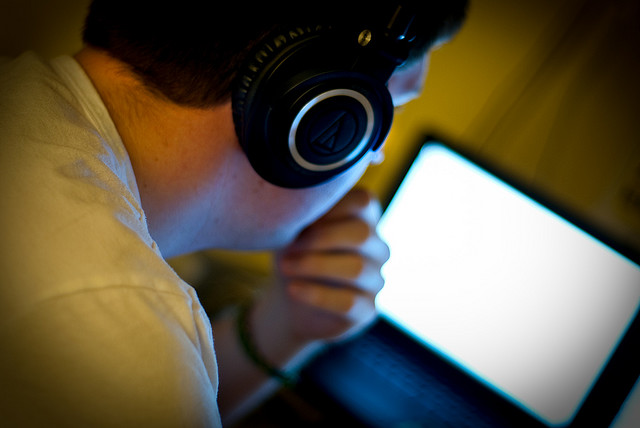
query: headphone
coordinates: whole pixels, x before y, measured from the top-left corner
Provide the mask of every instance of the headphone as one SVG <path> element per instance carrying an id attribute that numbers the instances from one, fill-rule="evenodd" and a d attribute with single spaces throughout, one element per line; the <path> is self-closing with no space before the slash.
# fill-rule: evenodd
<path id="1" fill-rule="evenodd" d="M 393 71 L 407 59 L 412 39 L 410 31 L 415 16 L 403 6 L 396 6 L 390 18 L 384 24 L 347 28 L 335 26 L 311 25 L 284 28 L 272 33 L 251 50 L 235 81 L 232 96 L 233 119 L 240 143 L 252 166 L 261 177 L 273 184 L 289 188 L 311 187 L 327 181 L 351 167 L 369 151 L 379 149 L 389 132 L 393 116 L 393 103 L 386 85 Z"/>

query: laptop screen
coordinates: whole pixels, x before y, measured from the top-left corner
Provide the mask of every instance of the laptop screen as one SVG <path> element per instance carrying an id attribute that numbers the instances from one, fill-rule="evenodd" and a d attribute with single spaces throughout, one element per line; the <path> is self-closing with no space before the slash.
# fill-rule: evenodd
<path id="1" fill-rule="evenodd" d="M 640 299 L 640 267 L 564 219 L 444 145 L 435 143 L 424 145 L 387 208 L 378 229 L 391 248 L 391 258 L 382 270 L 387 284 L 376 300 L 382 317 L 547 424 L 563 424 L 571 421 L 638 310 Z"/>

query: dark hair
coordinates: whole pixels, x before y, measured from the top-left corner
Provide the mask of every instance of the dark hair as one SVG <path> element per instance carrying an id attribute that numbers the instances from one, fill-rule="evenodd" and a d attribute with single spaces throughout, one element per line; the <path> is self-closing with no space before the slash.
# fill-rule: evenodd
<path id="1" fill-rule="evenodd" d="M 289 23 L 306 21 L 321 24 L 336 24 L 380 19 L 380 10 L 394 2 L 379 2 L 366 10 L 362 3 L 352 0 L 323 0 L 316 2 L 293 2 L 285 8 L 280 1 L 276 7 L 270 2 L 246 2 L 235 0 L 223 2 L 212 0 L 182 0 L 178 2 L 168 2 L 145 0 L 93 0 L 85 22 L 83 41 L 89 45 L 102 49 L 128 65 L 148 89 L 178 104 L 196 107 L 213 106 L 229 99 L 237 71 L 252 47 L 276 29 Z M 410 0 L 417 12 L 415 21 L 416 39 L 409 61 L 423 55 L 429 47 L 439 39 L 450 36 L 457 31 L 465 16 L 467 0 Z"/>

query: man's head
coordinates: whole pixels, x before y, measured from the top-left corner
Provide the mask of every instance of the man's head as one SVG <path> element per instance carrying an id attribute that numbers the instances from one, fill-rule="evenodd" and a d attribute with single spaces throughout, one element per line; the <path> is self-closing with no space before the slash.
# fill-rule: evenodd
<path id="1" fill-rule="evenodd" d="M 334 111 L 324 116 L 325 106 L 341 108 L 345 99 L 364 112 L 364 125 L 352 133 L 367 133 L 370 116 L 380 129 L 389 124 L 393 106 L 405 101 L 421 87 L 426 68 L 429 49 L 454 33 L 462 22 L 466 0 L 410 1 L 405 11 L 396 18 L 397 2 L 387 2 L 363 11 L 360 2 L 327 0 L 317 4 L 298 4 L 283 10 L 262 2 L 249 8 L 239 2 L 210 5 L 211 1 L 185 0 L 169 8 L 166 3 L 143 0 L 93 0 L 83 36 L 87 44 L 106 53 L 124 66 L 150 97 L 171 110 L 181 109 L 182 120 L 163 132 L 176 134 L 171 143 L 141 145 L 128 133 L 133 127 L 138 139 L 148 139 L 162 127 L 143 129 L 142 121 L 150 118 L 144 107 L 137 110 L 143 115 L 118 126 L 132 161 L 153 235 L 165 234 L 171 240 L 168 228 L 188 224 L 198 232 L 182 230 L 182 237 L 192 235 L 191 250 L 214 245 L 242 248 L 282 245 L 306 224 L 331 207 L 359 178 L 376 155 L 369 148 L 382 142 L 386 129 L 378 130 L 379 139 L 371 138 L 364 150 L 342 167 L 332 180 L 282 186 L 279 178 L 267 177 L 246 145 L 262 139 L 264 124 L 274 117 L 290 115 L 285 121 L 285 133 L 273 138 L 275 145 L 282 141 L 286 156 L 291 157 L 291 145 L 286 141 L 295 130 L 314 129 L 314 122 L 302 113 L 319 111 L 322 120 L 331 119 Z M 279 36 L 302 31 L 303 59 L 264 69 L 255 81 L 266 81 L 284 69 L 294 69 L 290 79 L 285 76 L 260 103 L 265 119 L 256 120 L 252 109 L 237 113 L 248 98 L 237 97 L 262 50 L 273 48 Z M 397 33 L 391 46 L 368 43 L 365 30 L 373 29 L 373 38 L 378 41 L 379 31 L 392 22 L 407 20 L 408 15 L 412 24 L 404 33 Z M 347 80 L 338 97 L 325 102 L 325 93 L 336 93 L 330 89 L 314 93 L 316 80 L 334 76 L 332 67 L 341 67 L 346 62 L 351 69 L 339 72 L 339 79 Z M 302 79 L 302 91 L 291 98 L 286 85 L 306 73 L 311 68 L 311 85 Z M 363 89 L 373 112 L 371 116 L 358 93 L 363 81 L 375 89 Z M 355 37 L 349 39 L 355 50 L 340 45 L 341 36 L 355 32 Z M 264 161 L 270 151 L 258 152 L 258 161 L 274 169 L 270 160 Z M 297 38 L 293 35 L 295 48 L 276 53 L 276 61 L 297 49 Z M 329 63 L 329 72 L 323 71 L 318 79 L 312 73 Z M 375 110 L 390 110 L 379 117 Z M 248 138 L 241 134 L 258 129 Z M 323 135 L 317 133 L 311 140 L 323 139 Z M 384 98 L 377 108 L 375 97 Z M 358 51 L 358 45 L 374 49 Z M 297 110 L 289 108 L 289 103 L 297 104 Z M 289 189 L 309 185 L 313 187 L 302 189 Z M 300 165 L 288 166 L 296 171 Z M 403 46 L 411 49 L 402 54 Z M 314 44 L 317 33 L 320 44 Z M 366 91 L 375 93 L 371 99 Z"/>
<path id="2" fill-rule="evenodd" d="M 233 84 L 241 65 L 256 45 L 281 28 L 293 25 L 315 24 L 352 25 L 356 27 L 363 23 L 386 20 L 395 3 L 387 1 L 369 4 L 351 0 L 325 0 L 316 2 L 222 2 L 211 0 L 185 0 L 178 2 L 160 2 L 149 0 L 93 0 L 88 14 L 83 35 L 85 43 L 105 50 L 128 65 L 142 80 L 148 88 L 178 104 L 195 107 L 209 107 L 225 102 L 231 98 Z M 414 24 L 415 38 L 407 65 L 420 60 L 430 47 L 455 33 L 464 19 L 467 0 L 411 0 L 406 2 L 416 10 L 416 18 Z"/>
<path id="3" fill-rule="evenodd" d="M 454 30 L 465 10 L 455 2 L 387 1 L 366 10 L 354 1 L 325 1 L 320 5 L 294 4 L 285 10 L 262 2 L 245 11 L 235 2 L 214 8 L 209 2 L 192 0 L 181 3 L 180 8 L 161 2 L 145 8 L 147 2 L 128 1 L 126 10 L 118 8 L 118 1 L 97 1 L 91 6 L 84 35 L 87 42 L 101 48 L 128 64 L 150 90 L 178 104 L 195 107 L 211 107 L 232 99 L 235 124 L 240 143 L 256 171 L 268 181 L 279 186 L 296 188 L 313 186 L 328 180 L 353 166 L 367 151 L 378 149 L 386 137 L 392 123 L 393 102 L 385 84 L 398 65 L 418 63 L 430 47 Z"/>

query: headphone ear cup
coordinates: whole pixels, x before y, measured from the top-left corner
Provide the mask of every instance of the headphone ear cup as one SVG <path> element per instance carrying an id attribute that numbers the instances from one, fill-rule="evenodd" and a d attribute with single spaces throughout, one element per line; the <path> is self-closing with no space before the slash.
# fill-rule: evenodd
<path id="1" fill-rule="evenodd" d="M 328 180 L 350 167 L 372 148 L 378 148 L 388 133 L 393 115 L 392 101 L 388 91 L 383 83 L 363 73 L 352 71 L 345 65 L 353 61 L 353 52 L 335 47 L 340 45 L 330 33 L 331 29 L 306 27 L 276 34 L 254 51 L 237 79 L 232 99 L 234 120 L 239 140 L 253 168 L 266 180 L 279 186 L 295 188 L 313 186 Z"/>
<path id="2" fill-rule="evenodd" d="M 285 54 L 288 49 L 292 48 L 308 39 L 320 36 L 322 28 L 303 27 L 292 31 L 281 32 L 265 41 L 252 51 L 236 77 L 232 97 L 233 117 L 236 131 L 242 145 L 246 142 L 245 133 L 247 127 L 245 123 L 248 115 L 252 107 L 255 96 L 268 72 L 277 62 L 279 58 Z"/>

